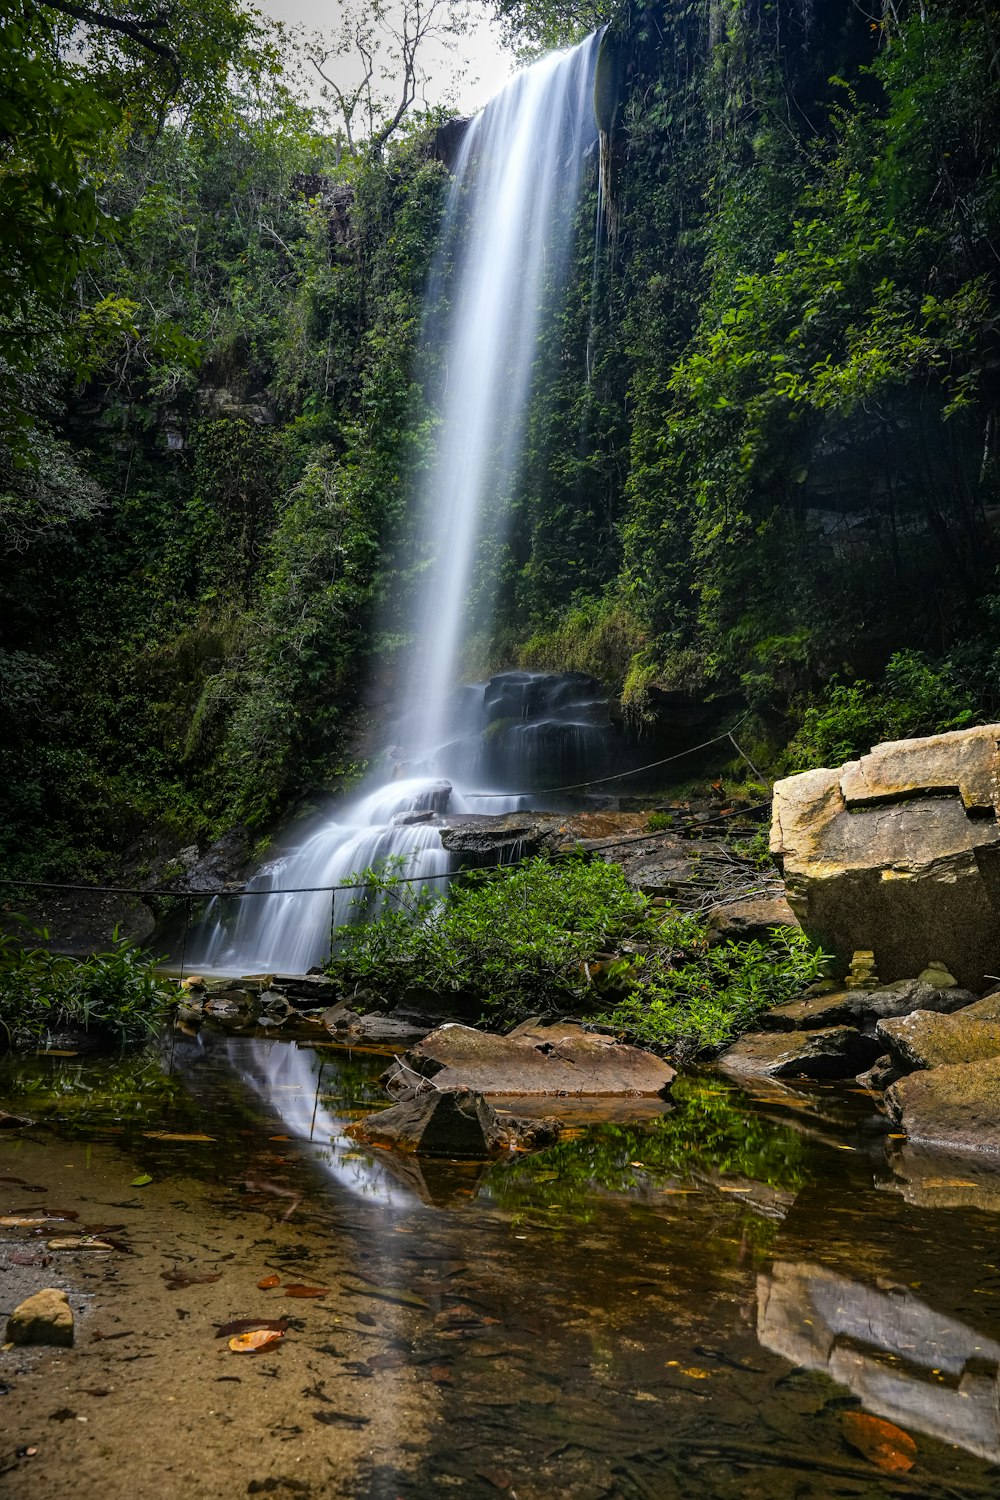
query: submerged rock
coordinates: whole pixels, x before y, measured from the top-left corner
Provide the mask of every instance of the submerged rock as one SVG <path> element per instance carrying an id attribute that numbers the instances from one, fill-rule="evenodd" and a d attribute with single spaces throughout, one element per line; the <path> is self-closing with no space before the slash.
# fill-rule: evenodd
<path id="1" fill-rule="evenodd" d="M 47 1287 L 20 1303 L 9 1317 L 6 1327 L 6 1342 L 16 1345 L 42 1345 L 62 1347 L 72 1347 L 74 1340 L 74 1316 L 65 1291 Z"/>
<path id="2" fill-rule="evenodd" d="M 950 1012 L 969 1005 L 974 998 L 971 992 L 959 989 L 939 990 L 917 980 L 907 980 L 883 988 L 844 990 L 828 994 L 796 1000 L 774 1008 L 761 1018 L 761 1029 L 782 1031 L 809 1030 L 838 1025 L 852 1025 L 871 1031 L 880 1019 L 906 1015 L 915 1011 Z"/>
<path id="3" fill-rule="evenodd" d="M 886 1093 L 886 1103 L 892 1117 L 912 1140 L 970 1149 L 1000 1152 L 1000 1057 L 992 1057 L 982 1062 L 944 1065 L 912 1073 L 892 1085 Z"/>
<path id="4" fill-rule="evenodd" d="M 924 1011 L 917 1011 L 912 1014 L 878 1022 L 877 1033 L 902 1070 L 926 1069 L 949 1064 L 969 1063 L 1000 1056 L 1000 1020 L 971 1017 L 964 1010 L 948 1016 Z"/>
<path id="5" fill-rule="evenodd" d="M 884 1048 L 881 1042 L 848 1025 L 801 1032 L 764 1032 L 745 1035 L 722 1053 L 718 1060 L 719 1067 L 733 1075 L 762 1075 L 780 1078 L 840 1079 L 852 1077 L 873 1064 Z"/>
<path id="6" fill-rule="evenodd" d="M 883 981 L 945 971 L 961 985 L 978 990 L 1000 964 L 1000 724 L 876 746 L 870 753 L 839 768 L 810 771 L 778 782 L 774 789 L 771 850 L 782 862 L 789 902 L 807 933 L 835 956 L 843 974 L 857 949 L 870 951 Z"/>
<path id="7" fill-rule="evenodd" d="M 528 1021 L 505 1037 L 452 1022 L 438 1028 L 389 1068 L 381 1081 L 396 1096 L 417 1092 L 427 1078 L 439 1089 L 473 1089 L 489 1096 L 563 1095 L 568 1096 L 667 1095 L 675 1075 L 674 1069 L 653 1054 L 588 1030 L 576 1022 L 544 1025 Z"/>

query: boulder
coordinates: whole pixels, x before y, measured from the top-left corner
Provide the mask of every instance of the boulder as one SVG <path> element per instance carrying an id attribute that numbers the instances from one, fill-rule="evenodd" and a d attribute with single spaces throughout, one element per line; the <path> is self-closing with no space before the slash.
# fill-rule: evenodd
<path id="1" fill-rule="evenodd" d="M 909 1015 L 879 1021 L 875 1031 L 902 1071 L 932 1068 L 945 1065 L 975 1062 L 1000 1056 L 1000 1020 L 969 1017 L 965 1011 L 945 1015 L 916 1010 Z"/>
<path id="2" fill-rule="evenodd" d="M 978 990 L 1000 964 L 1000 724 L 877 746 L 868 754 L 837 769 L 814 770 L 777 782 L 774 791 L 771 849 L 782 865 L 789 902 L 806 933 L 833 955 L 840 973 L 845 973 L 856 950 L 871 950 L 882 981 L 914 977 L 929 968 L 955 977 L 961 987 Z"/>
<path id="3" fill-rule="evenodd" d="M 766 1030 L 808 1030 L 838 1025 L 853 1025 L 871 1032 L 880 1019 L 906 1015 L 914 1011 L 952 1012 L 970 1004 L 974 998 L 971 992 L 959 989 L 936 990 L 916 979 L 877 989 L 847 990 L 796 1000 L 774 1008 L 761 1017 L 760 1026 Z"/>
<path id="4" fill-rule="evenodd" d="M 783 895 L 770 898 L 750 899 L 715 908 L 709 915 L 708 924 L 713 933 L 721 940 L 734 941 L 768 941 L 774 928 L 799 928 L 798 920 Z"/>
<path id="5" fill-rule="evenodd" d="M 368 1144 L 427 1155 L 451 1157 L 464 1160 L 478 1160 L 501 1154 L 506 1148 L 506 1137 L 496 1113 L 481 1094 L 470 1090 L 439 1091 L 431 1089 L 348 1126 L 347 1134 Z"/>
<path id="6" fill-rule="evenodd" d="M 857 1082 L 863 1087 L 875 1091 L 882 1092 L 901 1076 L 901 1070 L 891 1054 L 886 1053 L 877 1058 L 871 1068 L 857 1076 Z"/>
<path id="7" fill-rule="evenodd" d="M 886 1093 L 886 1104 L 893 1119 L 897 1121 L 910 1139 L 950 1147 L 1000 1152 L 1000 1057 L 993 1057 L 981 1062 L 944 1065 L 912 1073 L 892 1085 Z"/>
<path id="8" fill-rule="evenodd" d="M 840 1026 L 802 1032 L 764 1032 L 747 1034 L 722 1053 L 718 1060 L 719 1067 L 733 1076 L 765 1076 L 784 1078 L 838 1079 L 852 1077 L 872 1065 L 884 1049 L 883 1044 L 852 1027 Z"/>
<path id="9" fill-rule="evenodd" d="M 416 1091 L 428 1077 L 438 1089 L 472 1089 L 489 1096 L 606 1096 L 617 1095 L 666 1096 L 675 1075 L 674 1069 L 653 1054 L 570 1022 L 545 1025 L 527 1021 L 505 1037 L 451 1022 L 436 1029 L 388 1069 L 381 1080 L 396 1097 Z"/>
<path id="10" fill-rule="evenodd" d="M 74 1317 L 65 1291 L 53 1288 L 45 1288 L 19 1304 L 8 1319 L 6 1327 L 6 1342 L 16 1345 L 41 1345 L 63 1347 L 72 1347 L 74 1340 Z"/>

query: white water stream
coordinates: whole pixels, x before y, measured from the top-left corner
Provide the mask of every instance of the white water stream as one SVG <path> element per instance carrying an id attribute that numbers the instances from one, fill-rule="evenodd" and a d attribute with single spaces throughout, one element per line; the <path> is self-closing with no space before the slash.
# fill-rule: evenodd
<path id="1" fill-rule="evenodd" d="M 578 681 L 566 688 L 520 672 L 456 693 L 466 629 L 467 600 L 481 530 L 501 515 L 516 476 L 544 305 L 563 283 L 586 148 L 596 139 L 592 88 L 599 34 L 570 51 L 544 59 L 520 75 L 469 125 L 454 172 L 428 292 L 428 306 L 447 309 L 430 317 L 424 330 L 425 366 L 441 360 L 445 372 L 435 458 L 416 497 L 425 530 L 423 573 L 400 727 L 404 742 L 385 758 L 387 782 L 314 823 L 295 847 L 257 872 L 247 889 L 269 893 L 215 901 L 187 951 L 188 962 L 204 970 L 305 972 L 328 956 L 332 925 L 358 919 L 357 893 L 340 892 L 332 912 L 330 888 L 391 857 L 406 875 L 445 878 L 452 867 L 436 828 L 411 817 L 422 812 L 506 812 L 526 804 L 520 793 L 542 769 L 574 771 L 587 744 L 603 745 L 607 712 Z M 483 738 L 502 718 L 505 733 Z"/>

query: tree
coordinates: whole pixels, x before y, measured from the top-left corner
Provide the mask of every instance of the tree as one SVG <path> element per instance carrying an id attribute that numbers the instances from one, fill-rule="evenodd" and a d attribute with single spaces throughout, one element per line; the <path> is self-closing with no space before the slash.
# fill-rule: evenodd
<path id="1" fill-rule="evenodd" d="M 468 15 L 450 0 L 401 0 L 401 5 L 378 0 L 368 4 L 353 0 L 345 6 L 339 31 L 332 37 L 317 32 L 304 40 L 304 53 L 322 82 L 320 95 L 342 133 L 347 152 L 353 154 L 363 135 L 378 152 L 395 133 L 418 100 L 427 103 L 428 61 L 436 46 L 450 51 L 456 39 L 468 30 Z"/>

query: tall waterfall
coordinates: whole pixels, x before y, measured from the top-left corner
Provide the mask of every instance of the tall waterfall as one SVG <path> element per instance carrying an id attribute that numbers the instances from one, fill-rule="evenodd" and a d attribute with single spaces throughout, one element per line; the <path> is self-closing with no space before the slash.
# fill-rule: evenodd
<path id="1" fill-rule="evenodd" d="M 417 611 L 415 643 L 408 678 L 416 747 L 427 752 L 443 742 L 449 695 L 457 677 L 465 636 L 466 600 L 478 541 L 486 515 L 504 504 L 519 465 L 532 366 L 536 358 L 540 319 L 545 291 L 558 290 L 567 260 L 585 150 L 596 137 L 593 92 L 599 33 L 570 51 L 546 58 L 518 76 L 468 127 L 456 167 L 428 294 L 432 307 L 450 289 L 450 310 L 440 322 L 432 317 L 426 335 L 445 348 L 445 380 L 437 454 L 423 485 L 421 499 L 430 559 Z"/>
<path id="2" fill-rule="evenodd" d="M 407 875 L 446 878 L 451 862 L 426 814 L 443 810 L 503 812 L 524 804 L 519 794 L 542 763 L 572 773 L 588 745 L 602 752 L 608 725 L 588 680 L 549 688 L 550 679 L 520 673 L 456 693 L 466 626 L 467 597 L 485 519 L 495 523 L 509 496 L 521 458 L 525 417 L 546 297 L 558 293 L 567 262 L 585 152 L 597 136 L 592 99 L 599 33 L 570 51 L 546 58 L 518 76 L 468 127 L 452 182 L 429 286 L 423 367 L 441 364 L 444 374 L 435 459 L 416 498 L 424 519 L 426 568 L 415 614 L 407 693 L 396 736 L 403 741 L 386 757 L 383 784 L 318 821 L 287 854 L 260 869 L 247 888 L 260 894 L 216 901 L 188 951 L 189 961 L 204 968 L 303 972 L 328 956 L 332 924 L 352 920 L 351 893 L 338 894 L 332 913 L 329 888 L 390 857 L 402 858 Z M 485 729 L 502 730 L 484 746 Z M 445 770 L 455 787 L 437 779 Z"/>

